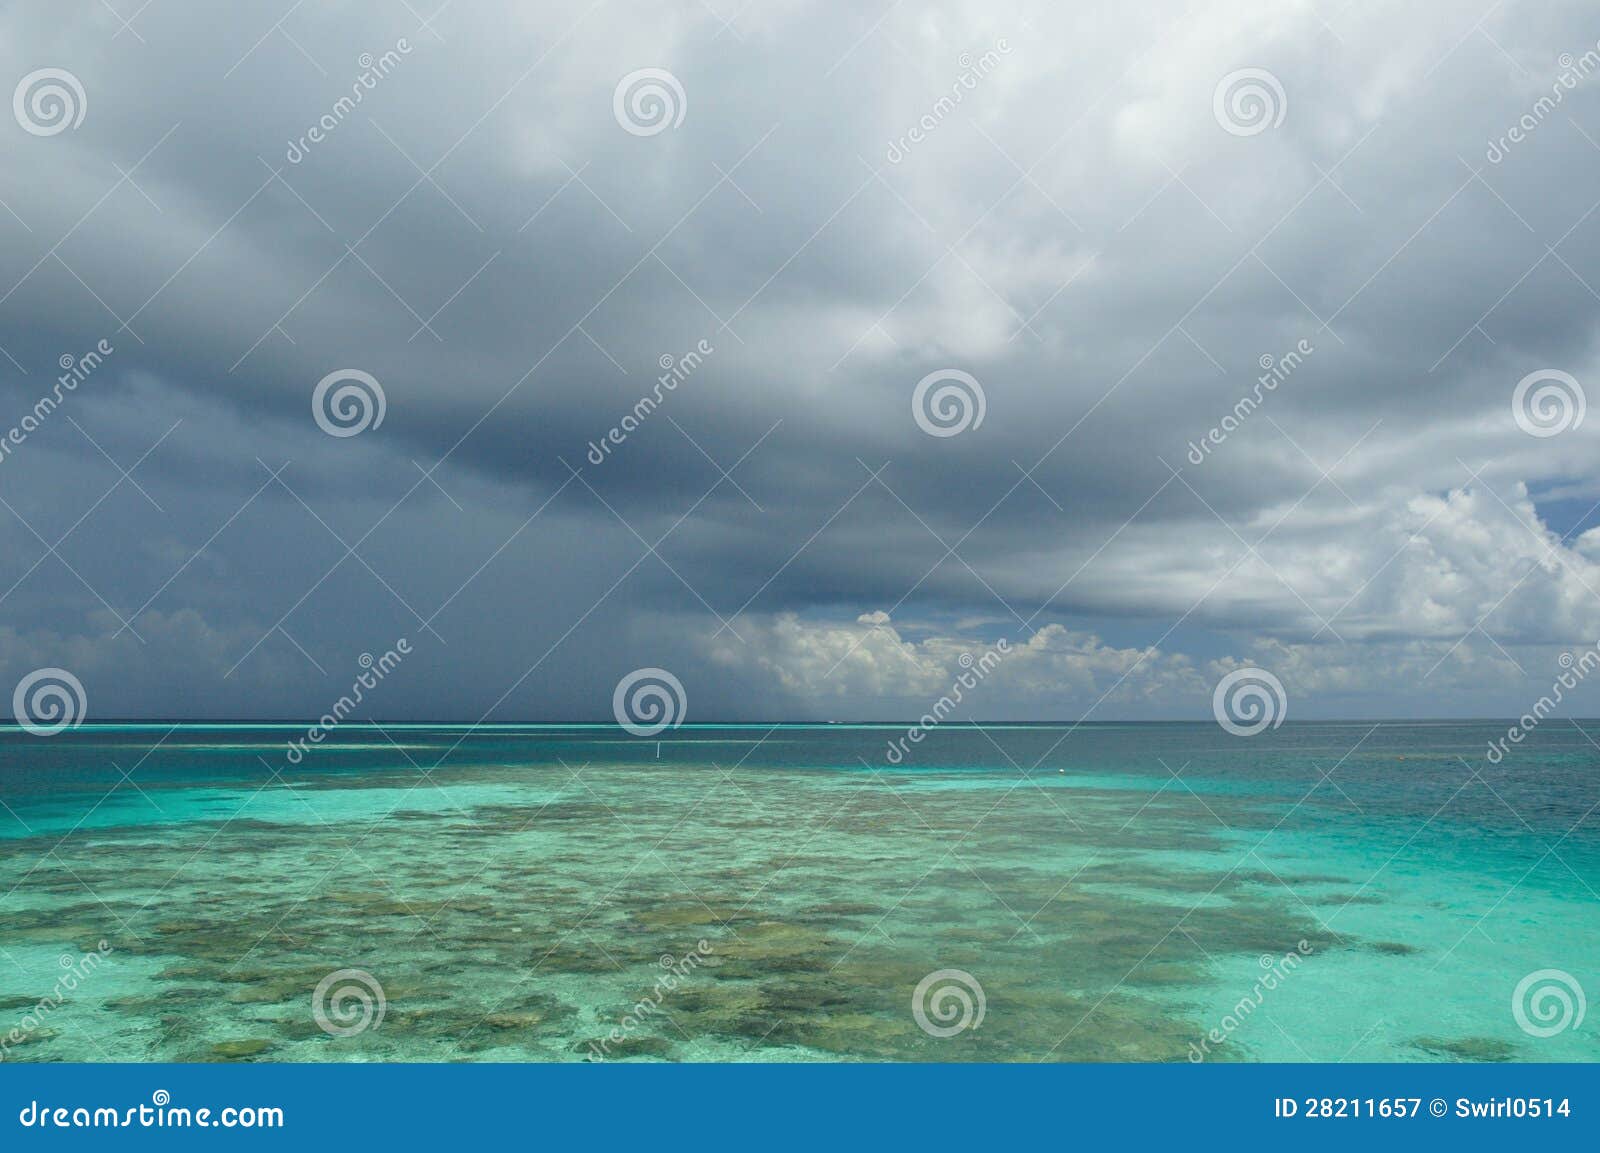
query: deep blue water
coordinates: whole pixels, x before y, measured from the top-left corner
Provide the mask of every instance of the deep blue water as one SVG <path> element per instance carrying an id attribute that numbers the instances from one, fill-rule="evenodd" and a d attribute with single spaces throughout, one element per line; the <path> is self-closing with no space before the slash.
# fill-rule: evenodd
<path id="1" fill-rule="evenodd" d="M 904 726 L 687 726 L 645 739 L 615 728 L 344 726 L 297 764 L 286 753 L 300 727 L 89 725 L 47 739 L 0 729 L 0 1036 L 14 1015 L 26 1040 L 6 1046 L 8 1059 L 411 1059 L 1592 1060 L 1600 1051 L 1576 1004 L 1600 983 L 1599 723 L 1548 720 L 1495 765 L 1485 753 L 1510 723 L 1294 723 L 1244 739 L 1210 724 L 942 727 L 891 755 Z M 323 978 L 353 969 L 372 980 L 370 1025 L 346 1036 L 324 1028 L 312 1010 Z M 919 996 L 970 1025 L 945 1037 L 911 1011 Z M 922 979 L 950 969 L 973 985 L 939 1000 Z M 58 974 L 92 952 L 92 971 L 63 992 Z"/>

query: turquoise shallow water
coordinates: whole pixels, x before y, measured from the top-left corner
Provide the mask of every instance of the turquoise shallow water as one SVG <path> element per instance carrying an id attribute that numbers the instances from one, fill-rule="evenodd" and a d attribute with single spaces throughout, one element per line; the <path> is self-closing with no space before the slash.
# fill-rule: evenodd
<path id="1" fill-rule="evenodd" d="M 1600 1022 L 1577 1020 L 1578 999 L 1600 989 L 1600 751 L 1574 723 L 1550 721 L 1496 766 L 1483 755 L 1504 724 L 1295 724 L 1245 739 L 1211 725 L 943 726 L 896 766 L 884 754 L 901 729 L 854 726 L 686 727 L 644 740 L 611 728 L 346 726 L 297 766 L 284 757 L 293 727 L 88 726 L 47 739 L 0 730 L 0 1053 L 8 1060 L 1319 1060 L 1596 1060 Z"/>

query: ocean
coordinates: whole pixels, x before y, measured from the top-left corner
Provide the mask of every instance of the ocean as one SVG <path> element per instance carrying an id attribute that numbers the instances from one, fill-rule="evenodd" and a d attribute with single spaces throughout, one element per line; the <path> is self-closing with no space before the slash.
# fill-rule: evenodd
<path id="1" fill-rule="evenodd" d="M 905 725 L 689 725 L 641 738 L 615 727 L 344 725 L 301 756 L 291 747 L 305 726 L 89 724 L 47 738 L 0 729 L 0 1058 L 21 1061 L 1586 1061 L 1600 1058 L 1600 1027 L 1582 1017 L 1600 981 L 1600 724 L 1548 719 L 1494 763 L 1487 754 L 1507 722 L 1295 723 L 1245 738 L 1211 724 L 943 725 L 910 742 Z"/>

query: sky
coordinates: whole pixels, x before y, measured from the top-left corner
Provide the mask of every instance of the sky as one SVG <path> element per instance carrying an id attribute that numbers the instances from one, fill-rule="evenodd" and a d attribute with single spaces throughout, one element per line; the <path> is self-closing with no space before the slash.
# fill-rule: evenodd
<path id="1" fill-rule="evenodd" d="M 70 673 L 87 719 L 317 717 L 379 662 L 358 715 L 458 722 L 610 720 L 618 687 L 639 669 L 669 672 L 676 721 L 915 718 L 966 678 L 956 715 L 995 720 L 1210 719 L 1218 684 L 1240 669 L 1270 674 L 1277 718 L 1516 716 L 1600 639 L 1600 415 L 1585 417 L 1600 295 L 1600 16 L 1585 3 L 839 3 L 238 0 L 227 12 L 179 0 L 0 5 L 0 77 L 15 93 L 0 150 L 0 690 L 43 670 Z M 1600 713 L 1600 684 L 1576 683 L 1558 711 Z"/>

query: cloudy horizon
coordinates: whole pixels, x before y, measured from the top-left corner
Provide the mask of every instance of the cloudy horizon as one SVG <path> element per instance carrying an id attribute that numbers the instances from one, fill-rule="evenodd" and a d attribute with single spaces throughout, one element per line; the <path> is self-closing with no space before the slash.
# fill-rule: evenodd
<path id="1" fill-rule="evenodd" d="M 407 650 L 356 714 L 398 721 L 601 721 L 634 670 L 665 669 L 682 685 L 688 722 L 918 717 L 997 646 L 1002 654 L 953 715 L 990 720 L 1209 719 L 1218 682 L 1250 667 L 1281 683 L 1289 719 L 1519 716 L 1600 642 L 1600 419 L 1583 417 L 1596 374 L 1600 263 L 1600 20 L 1578 3 L 1414 6 L 1207 3 L 1074 8 L 1031 3 L 553 5 L 244 1 L 217 22 L 180 3 L 7 5 L 0 59 L 15 98 L 0 141 L 0 686 L 55 668 L 81 682 L 89 718 L 288 718 L 320 715 L 403 637 Z M 1558 712 L 1600 716 L 1600 685 L 1575 684 Z"/>

